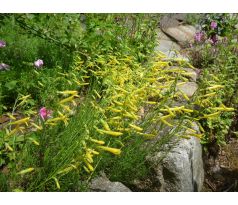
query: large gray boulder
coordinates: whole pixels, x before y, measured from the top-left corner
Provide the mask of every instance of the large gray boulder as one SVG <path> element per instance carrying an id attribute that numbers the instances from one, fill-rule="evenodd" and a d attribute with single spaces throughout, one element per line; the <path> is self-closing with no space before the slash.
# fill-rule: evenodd
<path id="1" fill-rule="evenodd" d="M 187 95 L 189 98 L 193 96 L 196 91 L 197 91 L 198 87 L 197 83 L 193 82 L 185 82 L 187 83 L 177 85 L 177 89 Z"/>
<path id="2" fill-rule="evenodd" d="M 130 192 L 132 191 L 120 182 L 112 182 L 104 175 L 106 174 L 102 174 L 102 176 L 100 176 L 92 180 L 89 186 L 90 190 L 94 192 Z"/>
<path id="3" fill-rule="evenodd" d="M 162 31 L 159 29 L 157 29 L 157 33 L 158 45 L 154 48 L 155 52 L 162 52 L 166 57 L 167 58 L 163 60 L 169 59 L 178 58 L 182 59 L 186 61 L 189 61 L 188 58 L 178 53 L 180 52 L 177 52 L 181 50 L 181 47 L 173 40 L 169 37 Z"/>
<path id="4" fill-rule="evenodd" d="M 202 148 L 199 139 L 194 137 L 189 138 L 191 139 L 181 139 L 176 142 L 170 142 L 173 148 L 168 151 L 159 151 L 148 157 L 148 162 L 152 168 L 154 173 L 154 177 L 158 183 L 159 188 L 160 186 L 160 191 L 173 192 L 192 192 L 201 191 L 203 185 L 204 177 L 204 173 L 202 155 Z M 194 127 L 198 130 L 198 126 Z"/>
<path id="5" fill-rule="evenodd" d="M 162 27 L 162 29 L 167 35 L 176 40 L 179 44 L 183 46 L 187 45 L 192 42 L 194 41 L 194 37 L 196 32 L 196 28 L 194 26 L 188 25 L 177 25 L 179 26 L 169 27 Z"/>
<path id="6" fill-rule="evenodd" d="M 175 42 L 174 42 L 171 40 L 159 40 L 158 46 L 155 47 L 155 51 L 160 51 L 164 53 L 176 50 L 179 51 L 180 49 L 179 45 Z"/>

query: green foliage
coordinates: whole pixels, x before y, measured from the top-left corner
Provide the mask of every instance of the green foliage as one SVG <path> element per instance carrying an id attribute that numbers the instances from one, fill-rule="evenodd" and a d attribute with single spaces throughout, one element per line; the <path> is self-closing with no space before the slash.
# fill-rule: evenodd
<path id="1" fill-rule="evenodd" d="M 219 90 L 215 96 L 211 97 L 209 102 L 206 102 L 212 107 L 217 106 L 221 103 L 228 107 L 233 107 L 235 112 L 221 114 L 211 119 L 202 119 L 201 123 L 206 130 L 206 135 L 204 138 L 202 143 L 207 144 L 214 140 L 221 144 L 222 144 L 231 136 L 230 130 L 238 126 L 235 121 L 237 114 L 237 85 L 238 81 L 237 72 L 238 72 L 237 67 L 238 63 L 237 58 L 237 38 L 238 30 L 234 27 L 237 23 L 237 14 L 207 14 L 202 16 L 200 22 L 205 37 L 202 42 L 195 44 L 190 53 L 191 60 L 195 66 L 202 69 L 202 72 L 200 80 L 200 88 L 213 85 L 221 85 L 224 87 Z M 207 39 L 215 35 L 219 35 L 217 43 L 210 43 Z M 213 21 L 217 22 L 217 28 L 213 29 L 211 27 L 211 22 Z M 208 93 L 201 89 L 200 94 L 205 95 Z M 211 109 L 206 109 L 204 112 L 211 113 Z"/>
<path id="2" fill-rule="evenodd" d="M 222 13 L 220 14 L 216 13 L 214 14 L 204 14 L 201 16 L 199 24 L 201 25 L 203 31 L 205 31 L 208 36 L 209 37 L 214 36 L 212 35 L 216 34 L 223 37 L 226 36 L 228 36 L 235 27 L 235 26 L 237 23 L 237 15 L 235 14 L 228 14 Z M 217 23 L 217 27 L 214 29 L 211 28 L 211 22 L 213 21 Z"/>
<path id="3" fill-rule="evenodd" d="M 9 72 L 1 72 L 0 81 L 2 85 L 0 89 L 1 94 L 0 103 L 1 104 L 0 111 L 5 107 L 11 108 L 19 92 L 24 95 L 31 93 L 37 101 L 35 102 L 39 107 L 45 100 L 44 94 L 39 93 L 39 83 L 47 84 L 45 92 L 50 94 L 53 90 L 60 89 L 56 86 L 61 82 L 55 84 L 52 80 L 57 72 L 70 71 L 73 61 L 75 55 L 80 55 L 83 60 L 92 59 L 102 54 L 106 56 L 108 52 L 112 52 L 120 54 L 132 55 L 136 57 L 138 61 L 145 61 L 155 45 L 155 33 L 156 23 L 158 19 L 158 15 L 140 14 L 128 15 L 124 14 L 26 14 L 1 14 L 2 18 L 0 32 L 0 38 L 7 42 L 7 46 L 1 49 L 0 56 L 1 61 L 11 66 Z M 43 59 L 44 63 L 43 69 L 38 77 L 34 72 L 33 62 L 38 59 Z"/>
<path id="4" fill-rule="evenodd" d="M 204 128 L 215 130 L 223 129 L 223 135 L 231 122 L 229 119 L 231 115 L 225 111 L 233 111 L 232 107 L 236 99 L 233 94 L 236 90 L 233 84 L 238 81 L 230 76 L 237 72 L 235 66 L 237 59 L 232 56 L 225 62 L 222 52 L 218 54 L 223 61 L 222 66 L 211 67 L 204 74 L 204 82 L 198 95 L 191 99 L 175 88 L 177 83 L 183 83 L 189 81 L 180 66 L 194 67 L 180 59 L 175 59 L 171 62 L 164 61 L 165 56 L 160 53 L 151 56 L 155 43 L 157 15 L 147 14 L 10 14 L 1 16 L 0 21 L 2 25 L 0 38 L 7 42 L 7 47 L 1 48 L 0 59 L 11 66 L 10 71 L 1 71 L 0 103 L 0 111 L 10 120 L 2 125 L 0 136 L 0 186 L 3 191 L 21 190 L 26 191 L 81 191 L 87 189 L 87 183 L 97 170 L 104 170 L 109 174 L 111 179 L 130 182 L 135 177 L 142 178 L 147 175 L 148 168 L 145 163 L 145 158 L 148 153 L 163 146 L 171 137 L 186 138 L 193 136 L 200 138 L 204 135 L 193 130 L 193 120 L 200 121 Z M 228 89 L 216 91 L 216 100 L 209 104 L 210 97 L 203 97 L 210 92 L 210 88 L 214 89 L 214 84 L 220 84 Z M 219 120 L 224 121 L 219 125 L 209 116 L 219 109 Z M 35 68 L 33 64 L 36 59 L 43 59 L 44 63 L 42 68 Z M 211 80 L 214 76 L 210 73 L 213 69 L 221 73 L 221 78 L 217 80 Z M 146 147 L 146 141 L 153 138 L 158 141 L 154 147 Z M 177 106 L 173 105 L 174 100 L 181 100 L 187 102 L 186 106 Z M 49 112 L 45 117 L 39 116 L 39 110 L 42 106 Z M 159 134 L 165 127 L 168 131 L 163 138 Z M 199 110 L 193 109 L 193 105 L 203 107 Z M 227 96 L 231 97 L 229 102 L 224 101 Z M 171 66 L 176 66 L 176 69 L 166 69 Z M 224 63 L 227 70 L 223 70 Z M 117 159 L 115 155 L 121 155 Z"/>
<path id="5" fill-rule="evenodd" d="M 146 163 L 146 156 L 148 156 L 148 151 L 149 153 L 148 147 L 145 147 L 145 143 L 143 139 L 138 136 L 134 136 L 134 140 L 123 147 L 123 151 L 121 155 L 118 157 L 114 157 L 108 154 L 105 154 L 102 158 L 99 164 L 98 169 L 99 170 L 103 170 L 112 181 L 119 181 L 127 185 L 128 184 L 132 183 L 134 179 L 142 179 L 146 177 L 149 173 L 148 165 Z M 132 145 L 133 142 L 133 147 Z"/>
<path id="6" fill-rule="evenodd" d="M 112 14 L 104 15 L 84 14 L 11 14 L 7 15 L 3 14 L 1 18 L 1 27 L 0 38 L 6 42 L 7 46 L 1 49 L 0 60 L 10 66 L 10 71 L 1 71 L 1 112 L 6 117 L 11 116 L 10 122 L 4 123 L 1 133 L 0 155 L 1 163 L 0 167 L 1 171 L 0 183 L 3 190 L 57 191 L 61 185 L 60 191 L 85 189 L 85 185 L 79 181 L 87 180 L 90 168 L 89 148 L 96 147 L 95 143 L 91 142 L 90 138 L 105 139 L 103 135 L 98 136 L 94 126 L 99 124 L 98 119 L 103 118 L 96 107 L 92 107 L 91 102 L 95 89 L 101 94 L 102 90 L 100 83 L 94 90 L 94 83 L 100 82 L 93 72 L 104 66 L 102 61 L 109 61 L 108 55 L 112 53 L 119 58 L 125 55 L 133 55 L 133 60 L 131 65 L 147 61 L 149 52 L 154 48 L 157 15 L 136 15 Z M 57 120 L 57 123 L 46 124 L 38 114 L 39 108 L 44 106 L 49 110 L 53 110 L 52 120 Z M 75 92 L 81 96 L 72 95 L 67 103 L 61 103 L 63 95 L 58 92 L 67 90 Z M 44 63 L 43 67 L 38 69 L 34 67 L 33 62 L 38 59 L 43 59 Z M 75 103 L 80 106 L 75 110 Z M 117 149 L 109 148 L 116 153 Z M 84 85 L 91 83 L 90 87 Z M 108 103 L 106 99 L 102 104 Z M 17 118 L 13 117 L 17 113 Z M 19 122 L 24 119 L 24 122 Z"/>

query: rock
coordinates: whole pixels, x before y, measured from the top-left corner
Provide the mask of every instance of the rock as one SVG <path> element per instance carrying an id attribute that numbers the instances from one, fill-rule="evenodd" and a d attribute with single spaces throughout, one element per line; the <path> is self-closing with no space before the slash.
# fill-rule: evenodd
<path id="1" fill-rule="evenodd" d="M 171 41 L 171 38 L 167 35 L 159 28 L 157 28 L 156 31 L 157 35 L 157 39 L 160 41 L 161 40 L 166 40 Z"/>
<path id="2" fill-rule="evenodd" d="M 177 59 L 181 60 L 179 61 L 189 62 L 189 60 L 186 56 L 182 55 L 181 54 L 174 51 L 170 51 L 163 53 L 165 54 L 167 58 L 166 58 L 162 60 L 176 62 Z"/>
<path id="3" fill-rule="evenodd" d="M 173 18 L 169 15 L 165 15 L 167 16 L 162 17 L 160 21 L 160 27 L 162 30 L 170 27 L 174 27 L 180 25 L 180 22 L 176 19 Z"/>
<path id="4" fill-rule="evenodd" d="M 92 180 L 89 186 L 91 190 L 91 191 L 98 192 L 130 192 L 132 191 L 120 182 L 111 182 L 103 173 L 103 175 Z"/>
<path id="5" fill-rule="evenodd" d="M 159 51 L 163 53 L 168 57 L 166 58 L 174 58 L 172 57 L 176 56 L 176 52 L 173 50 L 180 50 L 180 48 L 175 42 L 166 40 L 160 40 L 159 43 L 159 45 L 155 47 L 155 52 Z"/>
<path id="6" fill-rule="evenodd" d="M 189 14 L 181 13 L 175 13 L 174 15 L 173 13 L 173 18 L 174 18 L 180 22 L 185 22 L 187 18 L 187 15 Z"/>
<path id="7" fill-rule="evenodd" d="M 136 179 L 132 182 L 131 186 L 133 186 L 134 190 L 134 191 L 139 192 L 159 192 L 160 190 L 158 186 L 155 185 L 160 182 L 156 181 L 152 181 L 152 180 L 148 178 L 144 180 L 140 180 Z"/>
<path id="8" fill-rule="evenodd" d="M 165 28 L 172 27 L 180 25 L 187 20 L 186 19 L 187 14 L 179 13 L 178 14 L 174 13 L 175 14 L 167 14 L 162 17 L 160 21 L 160 26 L 161 28 Z"/>
<path id="9" fill-rule="evenodd" d="M 192 42 L 194 41 L 194 36 L 196 32 L 196 28 L 194 26 L 188 25 L 177 25 L 179 26 L 169 27 L 162 28 L 163 31 L 172 38 L 176 40 L 179 44 L 183 46 L 187 45 Z"/>
<path id="10" fill-rule="evenodd" d="M 171 70 L 176 69 L 174 70 L 180 69 L 184 71 L 184 75 L 190 78 L 190 80 L 196 82 L 196 81 L 198 77 L 198 72 L 197 70 L 199 69 L 193 68 L 195 69 L 184 67 L 182 67 L 182 68 L 178 66 L 172 66 L 167 69 Z"/>
<path id="11" fill-rule="evenodd" d="M 186 71 L 186 73 L 190 78 L 192 81 L 196 82 L 196 81 L 198 77 L 198 72 L 193 69 L 189 68 L 182 68 L 182 70 Z"/>
<path id="12" fill-rule="evenodd" d="M 176 50 L 179 51 L 181 49 L 179 45 L 177 43 L 170 40 L 159 40 L 159 42 L 158 46 L 155 47 L 155 51 L 159 51 L 164 52 Z"/>
<path id="13" fill-rule="evenodd" d="M 178 44 L 165 34 L 159 29 L 157 29 L 157 32 L 158 46 L 155 47 L 155 52 L 157 52 L 159 51 L 165 54 L 166 55 L 166 59 L 163 60 L 168 60 L 174 58 L 178 58 L 182 59 L 186 61 L 190 61 L 189 60 L 186 56 L 182 55 L 178 52 L 179 50 L 180 52 L 181 48 Z"/>
<path id="14" fill-rule="evenodd" d="M 188 61 L 190 60 L 186 57 L 178 53 L 177 50 L 178 52 L 181 48 L 176 42 L 169 40 L 159 40 L 159 42 L 158 46 L 155 47 L 155 52 L 158 52 L 159 51 L 163 53 L 166 57 L 167 58 L 163 60 L 168 60 L 174 58 L 178 58 L 182 59 L 186 61 Z"/>
<path id="15" fill-rule="evenodd" d="M 194 82 L 186 82 L 185 84 L 177 85 L 177 89 L 181 91 L 187 95 L 188 97 L 192 97 L 194 93 L 195 93 L 198 88 L 198 85 Z"/>
<path id="16" fill-rule="evenodd" d="M 175 192 L 188 192 L 201 191 L 203 185 L 204 177 L 204 173 L 202 155 L 202 148 L 199 139 L 192 137 L 189 139 L 181 139 L 175 143 L 172 149 L 168 152 L 160 151 L 156 153 L 151 157 L 147 158 L 149 165 L 153 167 L 155 180 L 159 181 L 157 186 L 160 186 L 160 191 Z M 198 129 L 198 127 L 195 128 Z"/>

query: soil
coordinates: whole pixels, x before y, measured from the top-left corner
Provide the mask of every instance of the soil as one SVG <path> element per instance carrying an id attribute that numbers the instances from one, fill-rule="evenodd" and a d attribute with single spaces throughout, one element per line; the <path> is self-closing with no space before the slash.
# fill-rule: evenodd
<path id="1" fill-rule="evenodd" d="M 238 191 L 238 138 L 230 138 L 227 144 L 221 147 L 220 148 L 218 152 L 217 156 L 213 157 L 207 155 L 209 154 L 205 153 L 204 154 L 205 178 L 203 190 L 201 191 L 208 192 L 234 192 Z"/>

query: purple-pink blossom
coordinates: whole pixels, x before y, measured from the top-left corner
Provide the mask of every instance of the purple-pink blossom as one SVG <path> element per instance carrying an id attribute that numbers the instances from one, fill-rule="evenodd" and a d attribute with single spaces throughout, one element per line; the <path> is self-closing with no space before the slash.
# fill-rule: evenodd
<path id="1" fill-rule="evenodd" d="M 47 107 L 43 107 L 39 110 L 39 114 L 42 119 L 45 120 L 50 117 L 51 117 L 52 111 L 47 109 L 45 108 Z"/>
<path id="2" fill-rule="evenodd" d="M 194 38 L 196 42 L 201 42 L 204 35 L 203 32 L 196 32 Z"/>
<path id="3" fill-rule="evenodd" d="M 212 45 L 213 45 L 217 44 L 218 40 L 218 38 L 216 34 L 214 34 L 214 36 L 213 34 L 209 40 L 211 41 Z"/>
<path id="4" fill-rule="evenodd" d="M 0 48 L 6 47 L 6 42 L 2 40 L 0 40 Z"/>
<path id="5" fill-rule="evenodd" d="M 212 21 L 210 27 L 211 25 L 212 30 L 213 29 L 217 28 L 217 22 L 213 21 Z"/>
<path id="6" fill-rule="evenodd" d="M 42 67 L 44 63 L 43 64 L 43 60 L 39 59 L 34 62 L 34 66 L 37 68 L 41 68 Z"/>
<path id="7" fill-rule="evenodd" d="M 0 70 L 8 70 L 10 66 L 4 63 L 0 63 Z"/>

